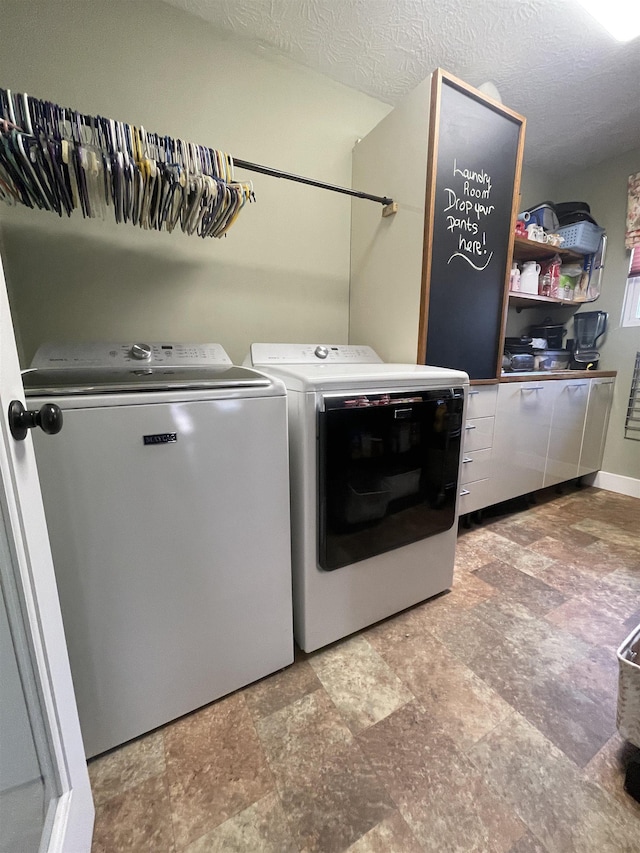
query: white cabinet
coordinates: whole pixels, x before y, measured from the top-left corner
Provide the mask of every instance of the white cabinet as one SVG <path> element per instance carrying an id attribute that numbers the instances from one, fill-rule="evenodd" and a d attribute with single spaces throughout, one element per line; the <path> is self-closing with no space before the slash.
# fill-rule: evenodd
<path id="1" fill-rule="evenodd" d="M 413 363 L 417 361 L 421 313 L 421 289 L 425 232 L 425 214 L 431 85 L 431 76 L 410 92 L 353 150 L 353 186 L 366 186 L 369 192 L 391 196 L 400 208 L 396 215 L 382 218 L 379 206 L 356 201 L 352 206 L 351 233 L 351 277 L 349 321 L 349 342 L 368 344 L 387 362 Z"/>
<path id="2" fill-rule="evenodd" d="M 491 490 L 491 503 L 495 503 L 537 490 L 543 486 L 554 401 L 556 394 L 556 381 L 533 381 L 506 383 L 499 385 L 493 446 L 494 466 L 493 486 Z"/>
<path id="3" fill-rule="evenodd" d="M 594 472 L 601 468 L 604 447 L 613 393 L 615 378 L 592 378 L 590 382 L 590 387 L 582 445 L 578 471 L 579 476 Z"/>
<path id="4" fill-rule="evenodd" d="M 550 379 L 521 382 L 505 382 L 497 385 L 474 388 L 469 392 L 461 477 L 460 515 L 600 470 L 615 380 L 611 377 L 582 378 L 572 379 Z"/>
<path id="5" fill-rule="evenodd" d="M 555 385 L 555 390 L 546 464 L 544 475 L 543 486 L 546 487 L 578 477 L 582 444 L 591 380 L 587 379 L 565 379 L 546 383 Z"/>
<path id="6" fill-rule="evenodd" d="M 460 490 L 459 513 L 463 514 L 475 511 L 491 503 L 490 493 L 493 462 L 492 449 L 498 386 L 494 385 L 472 387 L 468 393 L 465 426 L 463 440 L 463 455 L 460 480 L 461 486 Z"/>

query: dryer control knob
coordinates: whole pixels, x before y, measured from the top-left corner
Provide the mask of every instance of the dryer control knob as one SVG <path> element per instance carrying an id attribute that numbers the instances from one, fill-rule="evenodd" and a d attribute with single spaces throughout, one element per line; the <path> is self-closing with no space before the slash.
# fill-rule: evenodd
<path id="1" fill-rule="evenodd" d="M 314 352 L 315 356 L 321 359 L 326 359 L 329 353 L 328 347 L 321 345 L 316 347 Z"/>
<path id="2" fill-rule="evenodd" d="M 135 343 L 131 348 L 130 353 L 133 358 L 140 360 L 150 360 L 152 351 L 151 348 L 148 344 L 143 344 Z"/>

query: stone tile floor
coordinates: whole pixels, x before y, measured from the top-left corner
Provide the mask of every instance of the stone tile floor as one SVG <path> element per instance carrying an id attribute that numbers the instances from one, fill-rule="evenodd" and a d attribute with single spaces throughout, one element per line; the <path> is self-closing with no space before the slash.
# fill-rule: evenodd
<path id="1" fill-rule="evenodd" d="M 541 492 L 534 507 L 493 517 L 459 534 L 454 589 L 310 656 L 299 653 L 295 665 L 89 763 L 97 814 L 93 853 L 303 853 L 419 853 L 638 853 L 640 849 L 640 805 L 623 792 L 623 762 L 634 749 L 616 734 L 617 647 L 640 621 L 640 501 L 599 490 L 566 488 L 563 494 Z"/>

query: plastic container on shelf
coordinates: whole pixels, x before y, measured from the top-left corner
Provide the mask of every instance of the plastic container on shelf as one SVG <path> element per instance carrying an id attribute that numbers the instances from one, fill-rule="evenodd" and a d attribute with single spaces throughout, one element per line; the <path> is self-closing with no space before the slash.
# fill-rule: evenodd
<path id="1" fill-rule="evenodd" d="M 536 351 L 534 355 L 535 370 L 544 371 L 551 371 L 568 370 L 571 358 L 571 353 L 567 350 L 562 349 L 556 350 L 548 350 Z"/>
<path id="2" fill-rule="evenodd" d="M 564 299 L 573 300 L 577 286 L 578 286 L 583 271 L 581 265 L 577 264 L 563 264 L 560 269 L 560 273 L 558 285 L 558 296 Z"/>
<path id="3" fill-rule="evenodd" d="M 595 225 L 587 221 L 583 221 L 561 227 L 557 231 L 563 238 L 562 248 L 570 250 L 579 254 L 592 254 L 598 251 L 601 237 L 604 233 L 604 228 Z"/>
<path id="4" fill-rule="evenodd" d="M 624 641 L 618 650 L 617 655 L 619 667 L 618 697 L 617 704 L 617 728 L 622 736 L 640 749 L 640 624 Z"/>
<path id="5" fill-rule="evenodd" d="M 543 296 L 554 297 L 558 297 L 558 284 L 560 275 L 561 263 L 560 256 L 556 255 L 552 258 L 541 262 L 541 272 L 539 282 L 539 294 Z"/>
<path id="6" fill-rule="evenodd" d="M 540 264 L 535 261 L 527 261 L 522 264 L 522 271 L 520 277 L 520 291 L 524 294 L 538 294 L 539 280 L 539 276 L 541 269 Z"/>

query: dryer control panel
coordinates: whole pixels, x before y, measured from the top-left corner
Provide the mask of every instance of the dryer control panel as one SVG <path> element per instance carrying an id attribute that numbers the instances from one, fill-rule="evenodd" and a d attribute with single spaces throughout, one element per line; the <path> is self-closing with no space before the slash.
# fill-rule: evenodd
<path id="1" fill-rule="evenodd" d="M 216 343 L 136 342 L 113 343 L 89 342 L 72 344 L 50 343 L 43 344 L 38 350 L 31 363 L 31 368 L 123 368 L 133 365 L 139 366 L 146 365 L 173 367 L 186 366 L 192 367 L 218 365 L 232 365 L 231 360 L 221 345 Z"/>
<path id="2" fill-rule="evenodd" d="M 382 363 L 382 360 L 371 347 L 362 345 L 297 344 L 253 343 L 251 347 L 250 357 L 252 365 L 317 364 L 323 363 L 342 364 L 373 364 Z"/>

